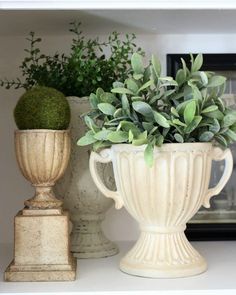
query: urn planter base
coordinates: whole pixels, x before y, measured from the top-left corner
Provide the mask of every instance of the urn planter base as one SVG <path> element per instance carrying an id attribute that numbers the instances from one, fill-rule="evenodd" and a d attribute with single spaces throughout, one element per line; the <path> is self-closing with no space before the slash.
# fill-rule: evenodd
<path id="1" fill-rule="evenodd" d="M 142 231 L 140 238 L 133 247 L 120 262 L 120 269 L 124 272 L 133 275 L 154 278 L 171 278 L 184 277 L 196 275 L 206 271 L 207 265 L 203 257 L 194 249 L 185 236 L 184 232 L 166 233 L 161 233 Z"/>
<path id="2" fill-rule="evenodd" d="M 102 230 L 101 223 L 105 217 L 102 213 L 101 215 L 90 216 L 86 216 L 77 221 L 73 221 L 74 227 L 73 225 L 73 230 L 71 238 L 71 250 L 74 256 L 78 258 L 101 258 L 116 255 L 119 251 L 119 250 L 115 243 L 111 242 L 105 235 Z"/>
<path id="3" fill-rule="evenodd" d="M 12 262 L 5 271 L 5 280 L 14 282 L 17 281 L 23 282 L 28 281 L 34 282 L 41 281 L 68 281 L 75 280 L 76 274 L 76 260 L 69 251 L 70 250 L 69 239 L 69 220 L 68 213 L 59 209 L 24 209 L 17 214 L 15 218 L 15 234 L 14 257 Z"/>
<path id="4" fill-rule="evenodd" d="M 117 210 L 124 206 L 140 225 L 141 234 L 139 239 L 135 245 L 120 262 L 120 269 L 128 274 L 154 278 L 168 278 L 185 277 L 199 274 L 205 271 L 207 267 L 205 260 L 192 246 L 188 241 L 184 233 L 185 225 L 199 209 L 202 205 L 209 209 L 212 195 L 217 195 L 223 188 L 231 175 L 233 167 L 232 155 L 229 149 L 223 150 L 218 147 L 213 147 L 211 143 L 178 143 L 164 144 L 161 148 L 155 147 L 153 154 L 154 162 L 151 168 L 146 165 L 144 155 L 145 145 L 136 147 L 128 144 L 113 145 L 110 149 L 105 149 L 98 153 L 92 152 L 90 158 L 90 171 L 93 179 L 97 186 L 104 195 L 114 200 Z M 112 161 L 117 190 L 113 191 L 106 187 L 97 171 L 97 163 L 108 163 Z M 209 184 L 211 172 L 211 165 L 212 161 L 225 161 L 225 169 L 219 182 L 214 188 L 209 188 Z"/>

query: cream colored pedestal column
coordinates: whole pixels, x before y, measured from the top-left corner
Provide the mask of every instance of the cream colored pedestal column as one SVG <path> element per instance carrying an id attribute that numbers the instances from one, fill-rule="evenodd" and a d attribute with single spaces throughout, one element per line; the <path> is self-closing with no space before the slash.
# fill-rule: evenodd
<path id="1" fill-rule="evenodd" d="M 5 281 L 66 281 L 75 280 L 76 268 L 76 260 L 70 253 L 68 236 L 69 232 L 69 222 L 68 213 L 59 209 L 36 210 L 24 209 L 17 214 L 15 218 L 15 237 L 14 258 L 5 273 Z"/>
<path id="2" fill-rule="evenodd" d="M 70 138 L 68 130 L 61 131 L 53 130 L 24 130 L 15 132 L 15 143 L 17 160 L 22 173 L 26 179 L 30 181 L 35 188 L 35 193 L 34 197 L 24 202 L 26 207 L 17 214 L 14 222 L 15 226 L 14 231 L 14 259 L 5 271 L 5 281 L 68 281 L 75 280 L 76 274 L 76 261 L 70 252 L 69 231 L 69 219 L 68 212 L 62 210 L 62 202 L 56 199 L 52 189 L 56 181 L 63 175 L 69 159 L 70 151 Z"/>

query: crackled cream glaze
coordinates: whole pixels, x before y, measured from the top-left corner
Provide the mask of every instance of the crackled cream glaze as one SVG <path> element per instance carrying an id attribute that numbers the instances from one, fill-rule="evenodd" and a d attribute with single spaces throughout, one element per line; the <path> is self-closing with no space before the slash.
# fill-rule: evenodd
<path id="1" fill-rule="evenodd" d="M 55 189 L 56 193 L 63 201 L 64 205 L 70 212 L 71 219 L 73 224 L 73 228 L 71 238 L 71 249 L 76 257 L 81 258 L 95 258 L 111 256 L 119 252 L 116 245 L 107 238 L 104 234 L 101 227 L 101 223 L 105 218 L 105 214 L 112 205 L 113 201 L 104 197 L 104 195 L 98 190 L 91 177 L 89 170 L 89 158 L 91 150 L 91 146 L 79 147 L 77 144 L 78 139 L 84 135 L 86 131 L 86 126 L 80 116 L 90 110 L 88 98 L 68 97 L 71 110 L 71 124 L 72 146 L 71 156 L 67 170 L 63 177 L 56 185 Z M 99 165 L 98 169 L 101 176 L 105 182 L 109 187 L 114 187 L 114 179 L 112 176 L 112 169 L 111 165 Z"/>
<path id="2" fill-rule="evenodd" d="M 206 270 L 206 263 L 204 259 L 191 245 L 186 238 L 184 232 L 186 224 L 202 205 L 209 207 L 209 201 L 210 197 L 220 192 L 231 175 L 233 162 L 230 150 L 223 151 L 219 148 L 213 148 L 211 143 L 187 143 L 183 144 L 165 144 L 160 148 L 154 148 L 154 164 L 151 169 L 146 165 L 143 154 L 145 146 L 136 147 L 131 145 L 113 145 L 111 149 L 103 150 L 100 154 L 92 153 L 90 160 L 90 168 L 92 176 L 97 186 L 106 196 L 115 200 L 117 209 L 124 205 L 127 210 L 140 224 L 141 235 L 135 245 L 120 262 L 121 270 L 130 274 L 151 277 L 179 277 L 188 276 L 200 273 Z M 96 166 L 97 162 L 107 163 L 112 160 L 117 189 L 116 193 L 105 187 L 97 173 Z M 212 160 L 220 161 L 224 159 L 226 164 L 224 173 L 218 185 L 214 188 L 208 189 L 211 171 Z"/>

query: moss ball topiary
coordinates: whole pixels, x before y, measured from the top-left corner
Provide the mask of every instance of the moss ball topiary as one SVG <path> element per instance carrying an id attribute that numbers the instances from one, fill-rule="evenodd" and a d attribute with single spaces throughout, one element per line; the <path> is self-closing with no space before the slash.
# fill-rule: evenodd
<path id="1" fill-rule="evenodd" d="M 41 87 L 39 86 L 27 91 L 21 96 L 16 105 L 14 112 L 14 116 L 17 127 L 21 130 L 30 129 L 42 129 L 63 130 L 67 129 L 69 125 L 70 121 L 70 108 L 68 102 L 63 94 L 55 89 L 46 87 Z"/>

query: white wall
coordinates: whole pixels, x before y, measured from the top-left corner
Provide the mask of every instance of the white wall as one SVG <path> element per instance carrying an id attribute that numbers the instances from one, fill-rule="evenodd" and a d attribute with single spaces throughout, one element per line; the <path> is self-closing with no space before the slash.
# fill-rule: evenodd
<path id="1" fill-rule="evenodd" d="M 0 242 L 13 242 L 13 219 L 18 210 L 22 208 L 24 200 L 32 196 L 33 190 L 20 173 L 17 166 L 14 153 L 14 132 L 15 126 L 12 113 L 17 100 L 22 91 L 18 90 L 7 90 L 0 88 L 0 186 Z M 165 58 L 167 53 L 187 53 L 191 52 L 214 53 L 236 53 L 236 35 L 139 35 L 136 40 L 147 51 L 147 57 L 152 52 L 158 54 L 162 61 L 164 70 L 166 66 Z M 4 77 L 13 78 L 19 76 L 18 66 L 25 55 L 23 50 L 26 46 L 25 36 L 12 37 L 0 37 L 0 77 Z M 117 211 L 113 208 L 108 212 L 104 227 L 105 231 L 110 238 L 116 240 L 122 240 L 127 239 L 131 240 L 136 238 L 138 234 L 138 228 L 135 222 L 124 209 Z M 67 52 L 69 50 L 70 36 L 43 36 L 44 40 L 47 45 L 44 49 L 48 52 L 53 52 L 56 50 Z"/>

